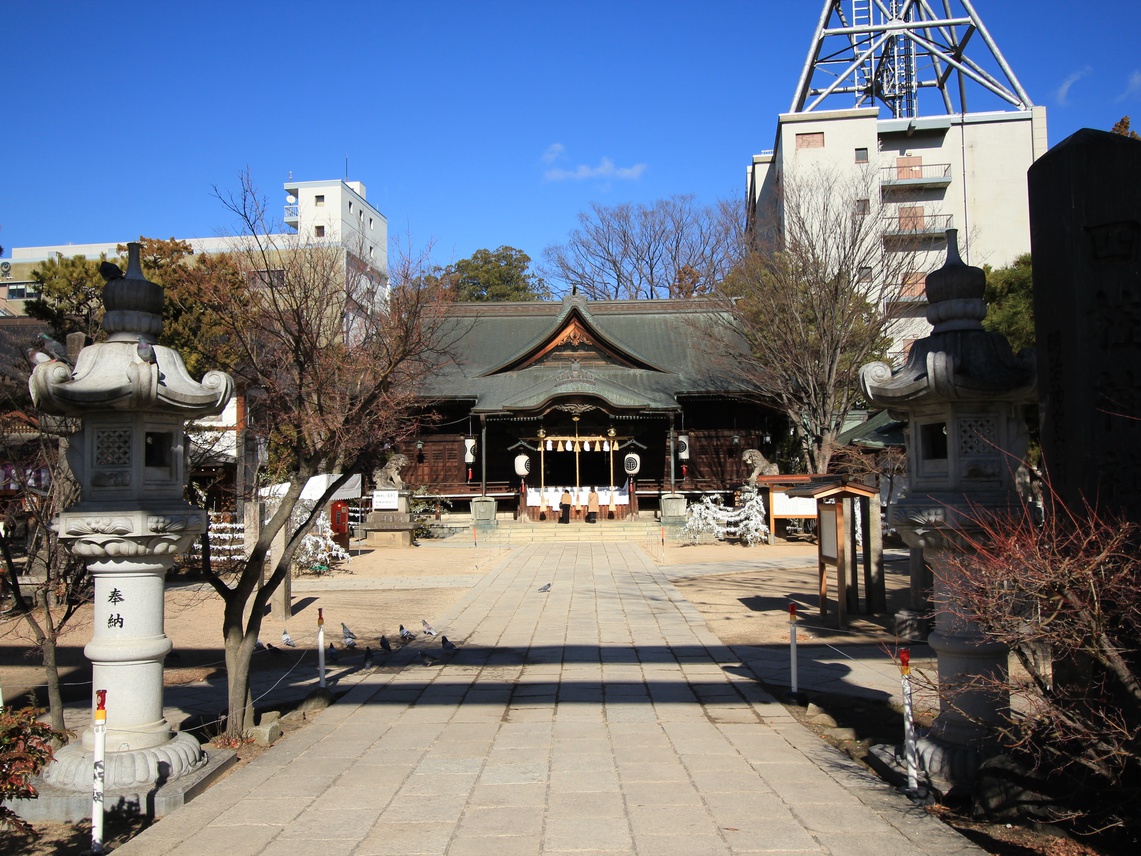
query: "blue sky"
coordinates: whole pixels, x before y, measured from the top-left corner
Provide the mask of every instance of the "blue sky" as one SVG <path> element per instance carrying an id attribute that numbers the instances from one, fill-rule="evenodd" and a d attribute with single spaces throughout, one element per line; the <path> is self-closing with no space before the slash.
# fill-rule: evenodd
<path id="1" fill-rule="evenodd" d="M 694 194 L 703 202 L 743 197 L 745 172 L 753 154 L 772 145 L 777 114 L 788 109 L 821 8 L 820 0 L 627 0 L 560 2 L 311 2 L 115 2 L 1 1 L 0 22 L 5 44 L 0 83 L 5 128 L 0 137 L 0 245 L 11 246 L 218 235 L 235 227 L 212 192 L 234 190 L 245 167 L 275 210 L 284 202 L 283 182 L 345 177 L 365 182 L 369 200 L 388 217 L 390 236 L 403 236 L 419 248 L 431 241 L 439 264 L 469 256 L 477 249 L 511 245 L 539 260 L 546 245 L 563 242 L 589 204 L 647 203 L 676 194 Z M 1057 0 L 974 0 L 976 8 L 1034 103 L 1046 105 L 1051 146 L 1083 126 L 1107 129 L 1126 113 L 1141 127 L 1141 1 L 1109 0 L 1082 4 Z"/>

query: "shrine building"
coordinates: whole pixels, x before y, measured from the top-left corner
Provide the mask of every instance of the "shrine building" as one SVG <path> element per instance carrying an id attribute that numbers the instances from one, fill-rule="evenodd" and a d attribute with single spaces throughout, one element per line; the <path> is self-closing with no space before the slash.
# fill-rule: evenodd
<path id="1" fill-rule="evenodd" d="M 447 498 L 458 513 L 479 496 L 497 499 L 498 512 L 534 520 L 554 520 L 564 491 L 573 494 L 576 517 L 581 517 L 591 488 L 599 494 L 601 521 L 657 513 L 664 495 L 681 495 L 692 501 L 710 492 L 730 497 L 751 472 L 741 457 L 748 448 L 774 456 L 776 438 L 788 434 L 785 416 L 757 403 L 759 389 L 742 369 L 748 346 L 732 332 L 730 316 L 713 302 L 698 300 L 589 301 L 577 294 L 556 302 L 479 302 L 456 304 L 450 311 L 445 337 L 453 341 L 454 359 L 434 374 L 421 391 L 425 413 L 435 413 L 405 451 L 410 462 L 403 474 L 405 485 Z"/>

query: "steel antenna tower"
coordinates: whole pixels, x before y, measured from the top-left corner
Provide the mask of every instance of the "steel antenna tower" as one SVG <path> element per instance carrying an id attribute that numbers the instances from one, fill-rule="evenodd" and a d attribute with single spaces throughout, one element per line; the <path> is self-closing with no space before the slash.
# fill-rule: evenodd
<path id="1" fill-rule="evenodd" d="M 792 113 L 812 112 L 834 96 L 851 95 L 857 108 L 882 104 L 894 119 L 916 117 L 921 89 L 938 90 L 946 114 L 967 113 L 967 88 L 971 83 L 1022 111 L 1034 106 L 969 0 L 826 0 L 790 109 Z M 994 74 L 979 63 L 986 51 Z M 973 38 L 972 55 L 966 52 Z"/>

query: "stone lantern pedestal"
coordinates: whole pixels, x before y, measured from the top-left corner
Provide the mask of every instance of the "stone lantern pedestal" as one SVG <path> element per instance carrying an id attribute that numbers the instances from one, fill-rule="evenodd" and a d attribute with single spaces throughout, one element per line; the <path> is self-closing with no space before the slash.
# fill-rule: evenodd
<path id="1" fill-rule="evenodd" d="M 82 429 L 68 439 L 67 461 L 81 488 L 81 501 L 60 513 L 56 523 L 60 539 L 85 562 L 95 581 L 93 637 L 84 649 L 93 666 L 93 690 L 106 690 L 107 719 L 105 785 L 109 791 L 161 784 L 204 766 L 206 760 L 196 738 L 173 731 L 163 717 L 163 660 L 172 647 L 164 632 L 164 578 L 176 555 L 207 528 L 207 514 L 182 499 L 187 477 L 185 421 L 221 412 L 233 392 L 232 380 L 222 372 L 209 372 L 201 384 L 190 378 L 178 353 L 155 343 L 162 324 L 163 289 L 142 277 L 138 243 L 131 243 L 126 276 L 109 280 L 104 290 L 106 341 L 83 348 L 73 369 L 59 360 L 37 366 L 29 382 L 35 404 L 41 411 L 82 419 Z M 91 793 L 94 735 L 89 725 L 81 740 L 62 748 L 42 776 L 50 786 Z"/>
<path id="2" fill-rule="evenodd" d="M 995 690 L 1006 683 L 1008 652 L 1005 646 L 986 642 L 976 625 L 957 608 L 955 571 L 947 561 L 953 551 L 967 549 L 979 533 L 978 516 L 1020 510 L 1014 479 L 1027 449 L 1027 408 L 1036 402 L 1036 377 L 1032 358 L 1014 357 L 1004 336 L 983 330 L 985 275 L 981 269 L 965 265 L 959 257 L 955 230 L 950 230 L 946 265 L 926 277 L 927 319 L 934 325 L 931 335 L 912 344 L 906 364 L 899 371 L 882 362 L 863 366 L 860 380 L 869 401 L 889 409 L 896 418 L 907 420 L 908 492 L 891 507 L 890 521 L 911 549 L 921 548 L 934 569 L 935 630 L 927 640 L 938 656 L 940 714 L 921 746 L 921 759 L 932 782 L 943 791 L 970 784 L 995 726 L 1006 718 L 1010 694 Z"/>

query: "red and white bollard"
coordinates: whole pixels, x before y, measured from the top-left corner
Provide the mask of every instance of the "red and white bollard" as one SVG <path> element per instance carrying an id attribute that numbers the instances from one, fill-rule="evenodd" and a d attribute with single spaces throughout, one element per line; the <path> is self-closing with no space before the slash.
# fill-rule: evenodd
<path id="1" fill-rule="evenodd" d="M 909 793 L 916 793 L 918 789 L 918 757 L 913 715 L 912 692 L 910 680 L 910 648 L 903 648 L 899 650 L 903 704 L 904 726 L 904 749 L 907 772 L 907 789 Z"/>
<path id="2" fill-rule="evenodd" d="M 798 682 L 797 659 L 797 645 L 796 612 L 797 608 L 795 602 L 789 602 L 789 609 L 790 656 L 790 692 L 793 697 L 799 696 Z"/>
<path id="3" fill-rule="evenodd" d="M 91 853 L 99 854 L 104 852 L 103 840 L 104 814 L 105 758 L 106 734 L 106 712 L 105 705 L 107 690 L 96 690 L 97 703 L 93 716 L 93 734 L 94 740 L 93 755 L 92 828 L 92 840 Z"/>
<path id="4" fill-rule="evenodd" d="M 317 636 L 318 658 L 319 685 L 322 689 L 326 687 L 324 634 L 324 629 L 323 608 L 319 608 L 317 624 L 318 626 Z"/>

